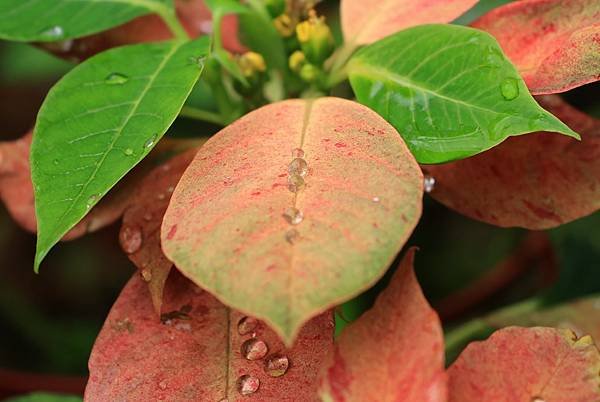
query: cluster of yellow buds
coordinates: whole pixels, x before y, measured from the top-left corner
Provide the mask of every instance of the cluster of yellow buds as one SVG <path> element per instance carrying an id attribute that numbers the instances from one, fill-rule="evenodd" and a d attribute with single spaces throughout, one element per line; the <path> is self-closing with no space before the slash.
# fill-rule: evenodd
<path id="1" fill-rule="evenodd" d="M 255 52 L 249 51 L 238 57 L 237 62 L 241 72 L 243 76 L 247 78 L 251 78 L 257 75 L 266 71 L 266 64 L 263 56 Z"/>
<path id="2" fill-rule="evenodd" d="M 325 22 L 324 16 L 317 16 L 315 10 L 310 10 L 308 19 L 299 23 L 296 27 L 296 35 L 301 48 L 305 55 L 307 60 L 313 64 L 320 65 L 330 56 L 334 48 L 334 41 L 333 36 L 329 27 Z"/>

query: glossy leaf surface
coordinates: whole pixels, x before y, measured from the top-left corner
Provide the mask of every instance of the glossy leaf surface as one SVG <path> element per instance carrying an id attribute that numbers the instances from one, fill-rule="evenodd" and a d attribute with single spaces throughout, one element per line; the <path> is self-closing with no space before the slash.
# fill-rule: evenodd
<path id="1" fill-rule="evenodd" d="M 398 130 L 419 162 L 424 163 L 438 163 L 467 157 L 491 148 L 509 137 L 541 130 L 552 131 L 576 137 L 576 133 L 539 106 L 531 96 L 516 70 L 506 58 L 495 40 L 490 35 L 471 28 L 446 25 L 428 25 L 408 29 L 364 48 L 353 57 L 348 68 L 351 83 L 358 100 L 378 112 Z"/>
<path id="2" fill-rule="evenodd" d="M 444 371 L 443 336 L 440 322 L 436 313 L 429 305 L 423 295 L 414 273 L 413 266 L 415 248 L 408 251 L 388 287 L 380 294 L 373 308 L 365 313 L 356 321 L 346 327 L 338 339 L 334 350 L 325 364 L 320 378 L 320 393 L 324 401 L 343 402 L 375 401 L 384 402 L 400 401 L 407 402 L 446 402 L 446 376 Z"/>
<path id="3" fill-rule="evenodd" d="M 201 72 L 201 66 L 195 61 L 208 53 L 208 38 L 201 38 L 191 42 L 167 42 L 129 46 L 114 49 L 95 56 L 75 68 L 58 82 L 49 93 L 38 115 L 31 151 L 32 173 L 36 199 L 36 215 L 38 219 L 38 244 L 35 263 L 36 268 L 52 246 L 96 204 L 117 181 L 150 152 L 176 117 Z"/>
<path id="4" fill-rule="evenodd" d="M 550 133 L 543 132 L 509 139 L 497 147 L 482 154 L 464 160 L 437 166 L 429 166 L 424 169 L 436 179 L 436 186 L 431 195 L 444 204 L 470 217 L 499 226 L 517 226 L 533 229 L 541 229 L 554 227 L 592 213 L 600 208 L 600 121 L 578 111 L 555 96 L 538 98 L 544 106 L 582 135 L 581 141 Z"/>
<path id="5" fill-rule="evenodd" d="M 547 94 L 565 91 L 600 79 L 600 3 L 595 0 L 526 0 L 511 3 L 492 11 L 474 22 L 473 26 L 491 33 L 498 41 L 507 55 L 516 66 L 532 93 L 537 94 Z"/>
<path id="6" fill-rule="evenodd" d="M 243 315 L 228 308 L 174 271 L 167 283 L 165 293 L 164 312 L 160 321 L 154 313 L 146 285 L 137 275 L 130 280 L 113 307 L 94 346 L 89 363 L 90 377 L 85 396 L 85 401 L 153 401 L 157 400 L 180 401 L 244 401 L 250 399 L 261 401 L 307 402 L 318 401 L 316 390 L 316 377 L 320 364 L 333 345 L 333 321 L 330 313 L 323 314 L 310 321 L 302 330 L 295 345 L 287 350 L 276 335 L 263 324 L 252 319 L 243 321 Z M 257 392 L 240 395 L 239 380 L 244 376 L 251 376 L 259 381 Z M 266 349 L 254 347 L 251 361 L 242 355 L 244 342 L 254 339 L 265 343 Z M 268 369 L 267 361 L 276 356 L 286 357 L 288 363 L 286 372 L 280 364 L 278 373 Z"/>
<path id="7" fill-rule="evenodd" d="M 597 401 L 600 396 L 600 354 L 589 336 L 578 339 L 571 331 L 539 327 L 529 328 L 509 327 L 494 333 L 487 341 L 471 343 L 448 370 L 449 378 L 450 402 L 468 402 L 543 401 L 578 402 L 585 401 Z"/>
<path id="8" fill-rule="evenodd" d="M 290 344 L 302 324 L 315 315 L 355 295 L 371 285 L 382 275 L 413 229 L 421 213 L 422 175 L 414 159 L 394 129 L 374 112 L 357 103 L 337 98 L 320 98 L 314 101 L 292 100 L 265 106 L 243 117 L 211 138 L 201 149 L 176 188 L 162 226 L 162 246 L 165 253 L 186 276 L 230 306 L 266 321 Z M 302 148 L 307 167 L 300 190 L 295 194 L 288 189 L 288 170 L 296 148 Z"/>
<path id="9" fill-rule="evenodd" d="M 63 40 L 91 34 L 119 25 L 141 15 L 152 13 L 173 13 L 172 0 L 89 0 L 84 2 L 71 0 L 3 0 L 0 4 L 0 38 L 15 41 L 50 41 Z"/>
<path id="10" fill-rule="evenodd" d="M 369 1 L 341 0 L 341 21 L 345 40 L 359 45 L 371 43 L 404 29 L 422 24 L 451 22 L 477 3 L 477 0 L 373 0 Z"/>

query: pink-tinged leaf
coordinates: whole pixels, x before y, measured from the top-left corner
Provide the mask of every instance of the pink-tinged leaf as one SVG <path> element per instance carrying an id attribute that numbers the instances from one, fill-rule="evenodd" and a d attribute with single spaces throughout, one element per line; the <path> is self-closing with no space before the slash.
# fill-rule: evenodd
<path id="1" fill-rule="evenodd" d="M 231 402 L 251 400 L 279 402 L 318 401 L 316 390 L 316 376 L 323 359 L 333 346 L 333 324 L 331 313 L 323 314 L 310 321 L 301 331 L 296 344 L 290 349 L 286 349 L 276 335 L 263 324 L 229 309 L 173 270 L 165 288 L 164 311 L 160 321 L 153 310 L 146 284 L 136 274 L 127 284 L 112 309 L 96 341 L 89 362 L 90 375 L 85 397 L 87 402 L 126 401 L 184 401 Z M 259 385 L 254 393 L 244 396 L 239 393 L 240 378 L 247 378 L 244 389 L 248 391 Z M 249 355 L 243 345 L 249 346 L 248 341 L 254 342 Z"/>
<path id="2" fill-rule="evenodd" d="M 341 18 L 342 28 L 346 41 L 358 45 L 369 44 L 401 30 L 417 25 L 433 23 L 445 23 L 454 20 L 476 4 L 478 0 L 373 0 L 369 1 L 349 0 L 341 0 Z"/>
<path id="3" fill-rule="evenodd" d="M 503 227 L 519 226 L 531 229 L 543 229 L 557 226 L 592 213 L 600 208 L 600 121 L 577 110 L 562 101 L 556 95 L 537 98 L 543 106 L 581 134 L 582 140 L 578 141 L 567 137 L 545 132 L 510 138 L 495 148 L 470 158 L 442 165 L 427 166 L 423 169 L 435 178 L 436 184 L 431 195 L 440 202 L 472 218 Z"/>
<path id="4" fill-rule="evenodd" d="M 487 341 L 471 343 L 448 370 L 449 380 L 449 402 L 456 402 L 518 402 L 596 402 L 600 401 L 600 355 L 590 336 L 577 338 L 571 331 L 540 327 L 529 328 L 509 327 L 495 332 Z"/>
<path id="5" fill-rule="evenodd" d="M 320 379 L 320 393 L 323 400 L 337 402 L 389 401 L 416 402 L 445 402 L 447 393 L 444 366 L 443 335 L 439 319 L 424 297 L 414 274 L 413 265 L 415 248 L 408 251 L 388 287 L 378 298 L 373 308 L 365 313 L 357 320 L 344 329 L 337 342 L 334 350 L 325 364 Z"/>
<path id="6" fill-rule="evenodd" d="M 141 181 L 129 201 L 123 217 L 119 240 L 122 248 L 127 254 L 130 260 L 139 268 L 141 276 L 148 284 L 152 302 L 156 312 L 160 314 L 164 286 L 172 266 L 171 262 L 163 254 L 160 242 L 160 227 L 172 193 L 181 176 L 197 152 L 197 148 L 193 148 L 175 157 L 154 169 Z"/>
<path id="7" fill-rule="evenodd" d="M 473 23 L 473 26 L 491 33 L 498 41 L 506 54 L 517 67 L 530 90 L 534 94 L 546 94 L 562 92 L 600 79 L 600 3 L 596 0 L 525 0 L 513 2 L 492 11 Z"/>
<path id="8" fill-rule="evenodd" d="M 423 184 L 420 169 L 399 135 L 385 120 L 368 108 L 357 103 L 337 98 L 320 98 L 315 100 L 291 100 L 265 106 L 245 116 L 215 135 L 202 147 L 176 187 L 162 225 L 162 247 L 166 255 L 184 275 L 228 305 L 264 320 L 290 344 L 301 325 L 310 318 L 352 297 L 370 286 L 381 277 L 410 234 L 420 216 Z M 292 177 L 299 189 L 297 194 L 289 190 Z"/>

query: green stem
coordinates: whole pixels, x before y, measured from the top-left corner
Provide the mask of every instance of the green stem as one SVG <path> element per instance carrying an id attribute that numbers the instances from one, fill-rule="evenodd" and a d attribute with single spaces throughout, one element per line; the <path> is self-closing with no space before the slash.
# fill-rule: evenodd
<path id="1" fill-rule="evenodd" d="M 347 78 L 347 74 L 346 67 L 349 60 L 356 50 L 358 46 L 352 42 L 348 42 L 338 49 L 330 59 L 326 63 L 325 68 L 330 71 L 327 80 L 327 86 L 330 88 L 338 84 Z"/>
<path id="2" fill-rule="evenodd" d="M 188 106 L 184 106 L 180 112 L 180 116 L 183 117 L 199 120 L 222 126 L 226 125 L 222 117 L 217 113 L 212 112 Z"/>
<path id="3" fill-rule="evenodd" d="M 160 17 L 165 23 L 173 35 L 176 40 L 189 40 L 190 38 L 178 19 L 174 10 L 164 7 L 163 9 L 162 7 L 156 11 Z"/>

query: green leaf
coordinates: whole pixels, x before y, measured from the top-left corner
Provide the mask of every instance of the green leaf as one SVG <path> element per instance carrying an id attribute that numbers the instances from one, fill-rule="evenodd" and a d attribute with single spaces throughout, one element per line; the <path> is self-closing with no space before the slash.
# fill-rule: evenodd
<path id="1" fill-rule="evenodd" d="M 172 123 L 201 73 L 202 65 L 197 59 L 208 53 L 209 42 L 206 36 L 190 42 L 171 41 L 154 44 L 144 44 L 116 48 L 97 55 L 76 67 L 52 88 L 42 106 L 37 119 L 31 151 L 32 179 L 34 184 L 38 230 L 38 239 L 35 263 L 36 270 L 51 247 L 88 212 L 91 207 L 134 166 L 146 156 Z"/>
<path id="2" fill-rule="evenodd" d="M 220 13 L 223 15 L 232 14 L 245 13 L 248 9 L 242 4 L 236 0 L 205 0 L 205 3 L 210 10 L 214 13 Z"/>
<path id="3" fill-rule="evenodd" d="M 337 98 L 321 98 L 314 100 L 290 100 L 268 105 L 248 114 L 215 135 L 202 147 L 178 183 L 163 220 L 161 242 L 164 253 L 184 275 L 231 307 L 266 321 L 290 345 L 304 322 L 329 308 L 351 298 L 370 286 L 381 277 L 408 237 L 420 217 L 423 188 L 423 177 L 418 165 L 393 127 L 370 109 L 357 103 Z"/>
<path id="4" fill-rule="evenodd" d="M 37 392 L 13 397 L 4 400 L 4 402 L 81 402 L 82 398 L 78 396 L 41 392 Z"/>
<path id="5" fill-rule="evenodd" d="M 0 38 L 15 41 L 50 41 L 63 40 L 93 34 L 124 23 L 142 15 L 153 13 L 164 15 L 174 13 L 172 0 L 16 0 L 1 0 L 0 5 Z"/>
<path id="6" fill-rule="evenodd" d="M 419 162 L 424 163 L 439 163 L 467 157 L 489 149 L 508 137 L 538 131 L 552 131 L 579 138 L 578 134 L 536 103 L 515 68 L 506 57 L 493 37 L 486 33 L 471 28 L 449 25 L 424 25 L 402 31 L 368 46 L 357 53 L 351 60 L 348 66 L 350 81 L 358 100 L 378 112 L 398 130 Z"/>

